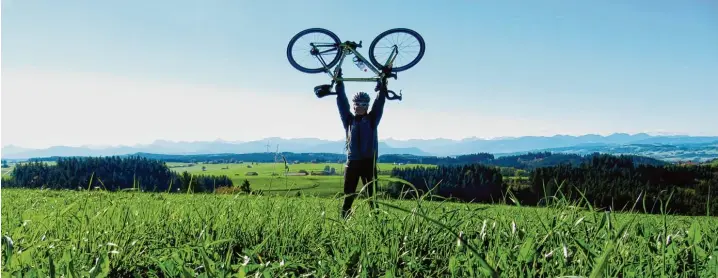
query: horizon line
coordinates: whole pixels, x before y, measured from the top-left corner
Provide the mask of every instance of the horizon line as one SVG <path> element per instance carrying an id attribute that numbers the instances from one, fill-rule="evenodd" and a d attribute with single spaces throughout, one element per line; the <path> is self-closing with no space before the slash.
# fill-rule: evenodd
<path id="1" fill-rule="evenodd" d="M 488 141 L 497 140 L 508 140 L 528 137 L 541 138 L 566 137 L 576 137 L 593 136 L 608 137 L 616 135 L 626 135 L 630 136 L 645 135 L 655 137 L 718 137 L 718 134 L 713 135 L 680 133 L 674 132 L 638 132 L 634 133 L 622 132 L 615 132 L 611 133 L 588 133 L 577 135 L 568 134 L 540 135 L 509 136 L 481 137 L 474 136 L 457 139 L 443 137 L 423 138 L 404 138 L 388 137 L 380 138 L 379 141 L 385 141 L 389 140 L 398 141 L 405 141 L 418 140 L 422 141 L 441 140 L 456 141 L 456 142 L 468 140 L 484 140 Z M 259 139 L 249 140 L 226 140 L 221 138 L 217 138 L 212 140 L 183 140 L 161 139 L 156 139 L 148 143 L 139 142 L 132 144 L 97 144 L 87 143 L 79 145 L 69 145 L 57 144 L 45 147 L 45 149 L 54 147 L 101 148 L 132 147 L 136 147 L 150 145 L 162 141 L 174 143 L 190 143 L 213 142 L 221 142 L 233 144 L 238 144 L 276 140 L 297 140 L 308 139 L 333 142 L 345 140 L 343 139 L 330 139 L 314 137 L 291 137 L 272 136 Z M 43 148 L 24 147 L 17 144 L 3 144 L 1 148 L 11 147 L 38 150 Z"/>

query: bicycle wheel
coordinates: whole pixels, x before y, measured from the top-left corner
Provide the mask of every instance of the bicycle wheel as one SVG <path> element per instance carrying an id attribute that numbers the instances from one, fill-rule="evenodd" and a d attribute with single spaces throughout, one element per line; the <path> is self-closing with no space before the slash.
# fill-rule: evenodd
<path id="1" fill-rule="evenodd" d="M 386 31 L 378 35 L 372 42 L 369 49 L 369 58 L 372 64 L 379 68 L 384 66 L 392 53 L 394 46 L 397 46 L 398 52 L 392 66 L 392 72 L 398 72 L 406 70 L 416 65 L 423 57 L 425 50 L 425 43 L 422 36 L 413 30 L 405 28 L 395 28 Z"/>
<path id="2" fill-rule="evenodd" d="M 291 65 L 298 70 L 307 73 L 320 73 L 326 70 L 318 58 L 322 58 L 327 65 L 327 68 L 331 68 L 338 63 L 341 53 L 339 47 L 340 41 L 337 35 L 330 31 L 322 28 L 310 28 L 297 33 L 289 42 L 287 48 L 287 57 Z M 310 45 L 312 42 L 314 46 Z"/>

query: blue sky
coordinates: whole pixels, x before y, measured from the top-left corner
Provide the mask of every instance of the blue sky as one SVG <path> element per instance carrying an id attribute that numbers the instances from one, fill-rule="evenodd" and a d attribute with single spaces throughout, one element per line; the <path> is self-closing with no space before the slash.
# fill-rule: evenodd
<path id="1" fill-rule="evenodd" d="M 2 144 L 34 147 L 95 144 L 105 145 L 147 143 L 157 140 L 253 140 L 269 137 L 313 137 L 342 140 L 343 132 L 333 98 L 316 99 L 311 88 L 329 82 L 327 75 L 302 73 L 289 66 L 285 53 L 289 39 L 304 28 L 321 27 L 333 31 L 343 40 L 364 41 L 363 55 L 374 36 L 393 27 L 408 27 L 422 34 L 427 47 L 424 58 L 413 68 L 399 74 L 399 80 L 390 80 L 389 88 L 404 93 L 404 101 L 388 101 L 379 133 L 380 138 L 450 138 L 569 134 L 652 133 L 674 133 L 718 136 L 718 3 L 710 1 L 316 1 L 29 1 L 7 0 L 2 2 Z M 349 93 L 359 90 L 371 91 L 373 83 L 347 83 Z M 350 63 L 345 75 L 362 76 Z"/>

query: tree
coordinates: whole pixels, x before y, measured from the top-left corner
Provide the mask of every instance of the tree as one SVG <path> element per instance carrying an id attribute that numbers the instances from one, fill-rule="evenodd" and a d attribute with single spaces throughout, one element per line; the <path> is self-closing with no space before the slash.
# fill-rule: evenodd
<path id="1" fill-rule="evenodd" d="M 8 165 L 6 160 L 2 160 L 2 168 L 9 168 L 10 166 Z"/>
<path id="2" fill-rule="evenodd" d="M 250 193 L 251 192 L 250 183 L 247 179 L 245 179 L 242 184 L 240 188 L 241 191 L 246 193 Z"/>

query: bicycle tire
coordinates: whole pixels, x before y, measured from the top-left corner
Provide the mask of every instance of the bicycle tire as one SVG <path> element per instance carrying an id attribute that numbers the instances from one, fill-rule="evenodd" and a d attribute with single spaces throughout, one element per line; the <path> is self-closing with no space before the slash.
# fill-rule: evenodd
<path id="1" fill-rule="evenodd" d="M 406 28 L 395 28 L 384 31 L 380 34 L 374 39 L 370 45 L 369 50 L 369 57 L 370 61 L 374 66 L 381 69 L 384 65 L 378 62 L 376 58 L 375 52 L 377 44 L 381 39 L 390 35 L 398 33 L 402 33 L 410 36 L 414 38 L 418 41 L 419 45 L 419 49 L 418 53 L 411 62 L 405 65 L 398 67 L 393 67 L 391 71 L 394 72 L 399 72 L 404 71 L 413 67 L 423 58 L 425 51 L 425 42 L 422 36 L 417 32 L 413 30 Z"/>
<path id="2" fill-rule="evenodd" d="M 325 69 L 321 66 L 317 68 L 310 68 L 299 65 L 295 59 L 292 53 L 294 46 L 298 39 L 306 35 L 313 33 L 319 33 L 324 34 L 332 38 L 332 39 L 337 46 L 340 44 L 340 40 L 338 36 L 332 32 L 326 29 L 320 28 L 310 28 L 299 32 L 294 36 L 290 40 L 287 46 L 287 52 L 286 54 L 290 64 L 298 70 L 302 72 L 311 74 L 324 72 Z M 341 55 L 341 50 L 337 49 L 336 55 L 334 57 L 327 65 L 328 68 L 331 68 L 338 63 Z"/>

